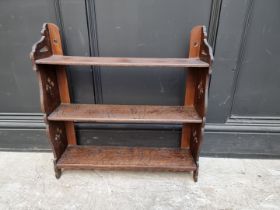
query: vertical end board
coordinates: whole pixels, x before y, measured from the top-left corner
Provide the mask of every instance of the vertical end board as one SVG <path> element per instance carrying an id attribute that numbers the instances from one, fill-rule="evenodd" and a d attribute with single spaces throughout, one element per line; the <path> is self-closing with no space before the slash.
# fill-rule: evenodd
<path id="1" fill-rule="evenodd" d="M 195 69 L 189 68 L 188 73 L 187 71 L 186 81 L 185 94 L 184 105 L 187 106 L 195 106 L 196 89 L 195 88 L 197 85 L 197 69 Z M 189 44 L 189 53 L 188 57 L 191 58 L 197 58 L 199 57 L 203 36 L 202 38 L 203 30 L 203 26 L 198 25 L 200 26 L 196 26 L 191 30 Z M 182 128 L 181 144 L 181 148 L 186 148 L 190 146 L 191 140 L 192 139 L 191 134 L 192 130 L 192 126 L 188 124 L 184 124 Z"/>
<path id="2" fill-rule="evenodd" d="M 199 57 L 202 60 L 210 64 L 211 66 L 211 64 L 214 59 L 213 55 L 213 51 L 207 40 L 207 32 L 206 27 L 202 25 L 198 25 L 193 28 L 190 34 L 189 49 L 189 58 Z"/>
<path id="3" fill-rule="evenodd" d="M 54 157 L 56 161 L 60 159 L 60 158 L 64 152 L 67 146 L 68 145 L 66 131 L 67 133 L 65 126 L 63 122 L 48 122 L 48 123 L 46 127 L 48 138 L 53 151 Z"/>
<path id="4" fill-rule="evenodd" d="M 59 29 L 55 24 L 51 23 L 48 23 L 46 24 L 48 29 L 50 41 L 51 48 L 52 50 L 52 54 L 55 55 L 63 55 L 63 52 L 61 38 L 60 34 Z"/>
<path id="5" fill-rule="evenodd" d="M 32 62 L 33 69 L 37 72 L 39 82 L 40 94 L 41 108 L 42 112 L 47 115 L 51 113 L 60 103 L 70 103 L 70 98 L 69 94 L 67 76 L 66 72 L 65 67 L 61 66 L 35 65 L 35 60 L 48 57 L 54 54 L 63 54 L 61 42 L 61 38 L 59 32 L 59 28 L 55 24 L 49 23 L 44 23 L 41 32 L 41 38 L 38 42 L 33 45 L 32 50 L 30 54 L 30 58 Z M 67 140 L 68 140 L 70 144 L 76 144 L 76 138 L 74 124 L 73 122 L 62 122 L 66 131 Z M 48 134 L 53 133 L 54 126 L 48 126 L 49 122 L 46 120 Z M 51 143 L 53 149 L 54 154 L 58 154 L 57 147 L 54 146 L 52 140 Z M 48 69 L 50 68 L 56 68 L 55 71 Z"/>
<path id="6" fill-rule="evenodd" d="M 48 114 L 52 112 L 60 103 L 60 99 L 58 90 L 57 79 L 55 72 L 49 70 L 50 67 L 45 65 L 39 65 L 35 64 L 35 60 L 43 58 L 48 57 L 52 55 L 52 48 L 50 42 L 48 27 L 49 26 L 45 23 L 42 28 L 41 33 L 41 39 L 33 45 L 32 50 L 30 54 L 30 58 L 32 62 L 33 70 L 37 72 L 37 75 L 39 83 L 40 97 L 41 109 L 43 113 Z"/>
<path id="7" fill-rule="evenodd" d="M 206 111 L 207 107 L 208 87 L 210 72 L 211 65 L 213 60 L 213 56 L 212 49 L 207 41 L 207 35 L 205 26 L 197 26 L 192 29 L 190 36 L 189 49 L 189 58 L 198 58 L 208 63 L 209 63 L 209 68 L 189 68 L 187 74 L 186 82 L 185 99 L 185 106 L 193 106 L 201 117 L 203 118 L 203 122 L 201 124 L 183 125 L 182 131 L 181 146 L 182 147 L 189 145 L 191 151 L 194 159 L 198 167 L 199 153 L 203 136 L 205 120 Z"/>
<path id="8" fill-rule="evenodd" d="M 48 138 L 54 154 L 55 160 L 59 159 L 65 150 L 67 145 L 67 141 L 65 129 L 65 126 L 63 122 L 55 122 L 55 123 L 47 121 L 47 115 L 54 111 L 57 106 L 61 103 L 58 83 L 57 76 L 55 71 L 53 71 L 52 66 L 46 65 L 38 65 L 34 62 L 38 59 L 48 57 L 52 55 L 52 48 L 49 35 L 48 24 L 44 24 L 41 33 L 41 38 L 38 42 L 34 44 L 31 51 L 30 56 L 33 66 L 33 70 L 35 70 L 37 74 L 39 83 L 40 95 L 41 109 L 45 116 L 44 118 L 46 125 L 46 130 L 49 138 Z"/>
<path id="9" fill-rule="evenodd" d="M 194 58 L 199 57 L 201 47 L 203 38 L 203 26 L 199 25 L 197 26 L 196 26 L 191 30 L 189 44 L 189 53 L 188 57 L 190 58 Z"/>
<path id="10" fill-rule="evenodd" d="M 70 103 L 71 101 L 69 92 L 69 88 L 66 69 L 65 66 L 55 66 L 56 70 L 57 77 L 58 83 L 61 102 L 62 103 Z M 47 25 L 49 33 L 50 41 L 52 52 L 55 55 L 63 55 L 63 51 L 61 38 L 60 34 L 59 29 L 55 24 L 49 23 Z M 77 143 L 75 131 L 75 127 L 73 122 L 65 122 L 65 125 L 68 142 L 69 144 L 76 145 Z"/>

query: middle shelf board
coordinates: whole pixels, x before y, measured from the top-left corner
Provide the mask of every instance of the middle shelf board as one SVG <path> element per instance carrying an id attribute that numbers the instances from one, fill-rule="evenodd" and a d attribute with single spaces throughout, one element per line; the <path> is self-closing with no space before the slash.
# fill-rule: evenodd
<path id="1" fill-rule="evenodd" d="M 209 67 L 209 64 L 203 61 L 198 58 L 143 58 L 121 57 L 88 57 L 72 56 L 52 55 L 52 56 L 41 59 L 36 60 L 36 64 L 60 65 L 76 65 L 81 66 L 85 65 L 96 66 L 105 66 L 126 67 Z"/>
<path id="2" fill-rule="evenodd" d="M 183 106 L 168 106 L 134 105 L 117 105 L 83 104 L 62 104 L 56 108 L 53 113 L 48 116 L 48 120 L 53 121 L 63 121 L 86 122 L 113 123 L 164 123 L 172 124 L 195 123 L 201 123 L 202 120 L 197 113 L 193 107 Z"/>

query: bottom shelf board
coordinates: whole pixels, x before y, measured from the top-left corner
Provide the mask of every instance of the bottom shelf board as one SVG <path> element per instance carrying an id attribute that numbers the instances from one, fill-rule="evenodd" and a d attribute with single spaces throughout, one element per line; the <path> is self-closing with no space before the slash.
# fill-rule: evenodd
<path id="1" fill-rule="evenodd" d="M 166 148 L 154 148 L 132 147 L 118 147 L 96 146 L 68 146 L 65 151 L 61 158 L 58 160 L 57 165 L 58 168 L 69 169 L 89 169 L 126 170 L 143 170 L 166 171 L 193 171 L 196 169 L 196 165 L 190 152 L 188 149 Z"/>

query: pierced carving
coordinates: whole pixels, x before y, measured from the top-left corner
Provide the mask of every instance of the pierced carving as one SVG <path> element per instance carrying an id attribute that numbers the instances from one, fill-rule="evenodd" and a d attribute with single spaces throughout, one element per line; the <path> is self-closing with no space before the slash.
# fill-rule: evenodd
<path id="1" fill-rule="evenodd" d="M 207 56 L 208 55 L 205 50 L 202 50 L 201 53 L 202 55 Z"/>
<path id="2" fill-rule="evenodd" d="M 192 134 L 193 136 L 193 142 L 197 144 L 198 142 L 197 132 L 195 129 Z"/>
<path id="3" fill-rule="evenodd" d="M 41 53 L 48 52 L 50 50 L 46 47 L 48 46 L 46 46 L 42 47 L 39 51 Z"/>
<path id="4" fill-rule="evenodd" d="M 200 97 L 203 96 L 204 90 L 202 81 L 200 81 L 198 87 L 197 86 L 198 90 L 198 98 L 202 98 Z"/>
<path id="5" fill-rule="evenodd" d="M 61 128 L 56 128 L 56 130 L 54 138 L 55 142 L 63 147 L 64 146 L 65 146 L 63 142 L 63 137 L 64 139 L 63 134 L 63 132 Z"/>
<path id="6" fill-rule="evenodd" d="M 52 53 L 51 49 L 50 44 L 49 38 L 47 30 L 47 24 L 44 24 L 42 29 L 41 31 L 41 35 L 42 35 L 40 40 L 33 45 L 31 53 L 30 52 L 30 57 L 32 62 L 33 70 L 37 71 L 37 67 L 35 63 L 35 60 L 42 58 L 44 58 L 50 56 Z"/>
<path id="7" fill-rule="evenodd" d="M 60 141 L 61 139 L 62 133 L 62 129 L 58 128 L 57 127 L 55 137 L 55 141 Z"/>
<path id="8" fill-rule="evenodd" d="M 199 46 L 199 43 L 198 42 L 194 42 L 193 44 L 193 48 L 194 46 L 195 48 Z"/>
<path id="9" fill-rule="evenodd" d="M 54 89 L 55 85 L 54 81 L 53 81 L 48 77 L 46 82 L 46 86 L 45 89 L 46 87 L 46 92 L 52 96 L 54 96 Z"/>
<path id="10" fill-rule="evenodd" d="M 211 64 L 214 58 L 213 56 L 213 52 L 212 49 L 209 44 L 207 40 L 207 31 L 205 26 L 203 26 L 202 31 L 203 35 L 202 48 L 200 54 L 200 59 L 204 60 L 204 61 L 209 63 L 210 64 Z"/>

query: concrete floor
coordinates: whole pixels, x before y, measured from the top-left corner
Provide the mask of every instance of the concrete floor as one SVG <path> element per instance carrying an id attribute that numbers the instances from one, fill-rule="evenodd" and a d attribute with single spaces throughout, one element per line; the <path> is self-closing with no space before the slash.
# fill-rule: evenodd
<path id="1" fill-rule="evenodd" d="M 280 160 L 223 159 L 215 158 L 201 158 L 200 164 L 201 166 L 199 179 L 198 183 L 194 183 L 190 174 L 186 173 L 138 172 L 112 171 L 65 171 L 59 180 L 55 180 L 52 165 L 52 153 L 24 153 L 0 152 L 0 210 L 13 209 L 49 209 L 53 210 L 60 209 L 96 209 L 100 210 L 107 209 L 121 210 L 128 209 L 176 209 L 180 210 L 185 209 L 262 209 L 280 209 Z"/>

